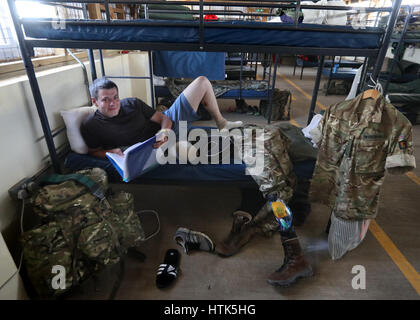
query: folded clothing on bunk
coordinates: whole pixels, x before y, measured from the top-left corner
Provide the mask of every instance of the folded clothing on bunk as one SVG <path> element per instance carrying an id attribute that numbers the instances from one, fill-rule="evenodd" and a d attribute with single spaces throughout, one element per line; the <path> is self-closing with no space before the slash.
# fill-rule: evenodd
<path id="1" fill-rule="evenodd" d="M 247 90 L 264 91 L 268 90 L 268 85 L 266 81 L 248 80 L 241 81 L 237 80 L 222 80 L 220 81 L 211 81 L 214 93 L 216 97 L 219 97 L 231 90 L 236 89 L 242 88 L 242 90 Z M 164 80 L 172 96 L 177 97 L 193 80 L 185 80 L 169 78 Z"/>

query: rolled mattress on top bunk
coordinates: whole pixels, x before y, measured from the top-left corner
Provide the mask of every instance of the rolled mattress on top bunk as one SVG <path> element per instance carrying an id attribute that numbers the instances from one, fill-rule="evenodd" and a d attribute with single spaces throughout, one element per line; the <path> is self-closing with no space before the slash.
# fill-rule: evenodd
<path id="1" fill-rule="evenodd" d="M 204 27 L 204 41 L 208 44 L 220 44 L 269 45 L 304 47 L 339 48 L 374 49 L 379 47 L 382 33 L 380 28 L 355 29 L 350 26 L 339 26 L 300 24 L 298 29 L 294 30 L 293 25 L 281 23 L 273 23 L 238 21 L 211 22 L 212 27 Z M 88 24 L 84 24 L 79 20 L 68 20 L 64 26 L 59 28 L 53 23 L 38 23 L 29 19 L 23 21 L 25 32 L 28 37 L 40 39 L 63 40 L 137 42 L 188 43 L 198 43 L 200 33 L 198 25 L 189 27 L 181 25 L 192 21 L 146 20 L 134 20 L 138 22 L 171 23 L 171 26 L 135 26 L 128 25 L 120 26 L 116 25 L 94 24 L 90 19 Z M 278 25 L 281 29 L 254 29 L 255 24 L 270 27 Z M 305 30 L 310 27 L 317 28 L 317 31 Z M 227 27 L 213 27 L 218 25 Z"/>

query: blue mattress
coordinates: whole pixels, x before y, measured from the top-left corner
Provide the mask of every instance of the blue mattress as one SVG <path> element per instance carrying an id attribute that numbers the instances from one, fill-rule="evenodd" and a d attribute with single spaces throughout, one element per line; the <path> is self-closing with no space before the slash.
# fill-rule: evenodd
<path id="1" fill-rule="evenodd" d="M 140 177 L 132 181 L 132 183 L 138 183 L 154 181 L 163 183 L 168 181 L 177 182 L 212 182 L 221 183 L 225 182 L 247 184 L 255 185 L 253 178 L 245 173 L 246 167 L 245 163 L 235 164 L 199 164 L 195 165 L 187 164 L 169 164 L 160 166 L 144 174 Z M 79 170 L 92 167 L 98 167 L 106 170 L 110 177 L 114 177 L 116 181 L 122 181 L 119 175 L 111 164 L 108 159 L 96 158 L 86 154 L 78 154 L 70 151 L 65 160 L 65 167 L 73 171 Z M 306 160 L 293 163 L 293 169 L 298 179 L 311 179 L 315 164 L 315 160 Z"/>
<path id="2" fill-rule="evenodd" d="M 244 173 L 246 168 L 245 164 L 199 164 L 195 165 L 189 164 L 168 164 L 160 166 L 144 174 L 140 177 L 134 180 L 133 183 L 141 182 L 145 180 L 170 181 L 199 181 L 222 182 L 238 182 L 253 183 L 252 177 Z M 70 151 L 65 160 L 65 167 L 73 171 L 84 169 L 88 167 L 98 167 L 107 171 L 108 175 L 116 178 L 120 182 L 120 177 L 108 159 L 104 158 L 96 158 L 86 154 L 78 154 Z"/>
<path id="3" fill-rule="evenodd" d="M 158 180 L 173 180 L 196 181 L 207 181 L 220 182 L 224 181 L 239 182 L 252 182 L 253 180 L 251 176 L 245 174 L 245 164 L 210 164 L 206 165 L 202 164 L 192 165 L 172 164 L 174 165 L 166 165 L 160 166 L 155 169 L 148 172 L 141 176 L 139 180 L 149 179 Z"/>
<path id="4" fill-rule="evenodd" d="M 205 23 L 204 34 L 204 43 L 209 44 L 232 44 L 303 47 L 334 48 L 375 49 L 379 47 L 382 33 L 381 28 L 369 28 L 356 30 L 349 26 L 337 26 L 301 24 L 298 29 L 289 24 L 240 21 L 217 22 Z M 23 22 L 25 32 L 28 37 L 40 39 L 61 40 L 117 41 L 122 42 L 179 43 L 200 43 L 200 32 L 197 21 L 196 26 L 185 26 L 185 23 L 193 23 L 189 21 L 141 20 L 134 20 L 138 22 L 163 23 L 170 23 L 170 26 L 162 26 L 150 25 L 146 26 L 122 25 L 108 25 L 101 23 L 95 23 L 83 24 L 78 20 L 67 20 L 64 28 L 54 28 L 54 23 L 39 23 L 26 18 Z M 265 26 L 264 30 L 252 28 L 257 25 Z M 316 31 L 306 29 L 316 27 Z M 272 27 L 279 27 L 279 29 L 272 29 Z"/>

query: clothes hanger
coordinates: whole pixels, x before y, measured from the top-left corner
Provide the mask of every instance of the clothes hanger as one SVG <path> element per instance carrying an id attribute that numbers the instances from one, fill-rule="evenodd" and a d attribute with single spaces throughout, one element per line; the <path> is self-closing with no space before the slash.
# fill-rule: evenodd
<path id="1" fill-rule="evenodd" d="M 374 81 L 371 75 L 370 74 L 370 78 L 371 82 L 375 85 L 367 85 L 372 88 L 374 89 L 369 89 L 363 92 L 362 98 L 363 100 L 366 99 L 371 98 L 375 100 L 377 100 L 382 94 L 383 91 L 382 86 L 379 82 Z"/>
<path id="2" fill-rule="evenodd" d="M 374 89 L 369 89 L 365 91 L 364 92 L 362 97 L 363 101 L 365 99 L 371 98 L 375 100 L 379 97 L 380 93 L 378 90 Z"/>

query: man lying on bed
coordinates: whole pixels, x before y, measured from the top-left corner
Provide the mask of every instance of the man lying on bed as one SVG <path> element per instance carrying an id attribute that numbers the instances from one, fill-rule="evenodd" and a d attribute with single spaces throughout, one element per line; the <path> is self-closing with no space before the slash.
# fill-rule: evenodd
<path id="1" fill-rule="evenodd" d="M 114 82 L 104 78 L 95 80 L 90 87 L 92 103 L 99 108 L 95 113 L 85 119 L 81 127 L 81 133 L 89 149 L 89 154 L 95 157 L 104 158 L 106 152 L 122 154 L 121 147 L 128 146 L 148 139 L 160 132 L 169 129 L 177 131 L 179 121 L 186 121 L 190 122 L 198 120 L 200 116 L 196 113 L 199 105 L 202 101 L 207 110 L 215 121 L 218 129 L 229 129 L 242 126 L 242 121 L 232 122 L 228 121 L 221 115 L 210 81 L 202 76 L 195 79 L 181 94 L 169 109 L 163 112 L 158 112 L 139 99 L 133 98 L 119 99 L 118 88 Z M 157 148 L 168 140 L 167 136 L 162 135 L 160 140 L 153 146 Z"/>

